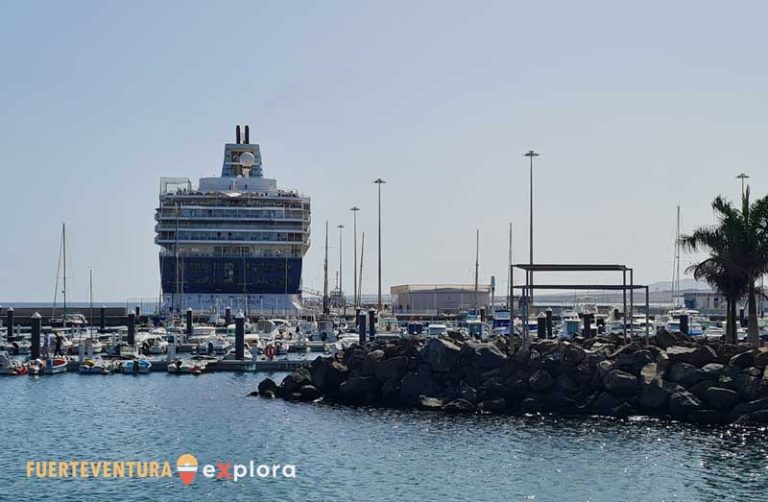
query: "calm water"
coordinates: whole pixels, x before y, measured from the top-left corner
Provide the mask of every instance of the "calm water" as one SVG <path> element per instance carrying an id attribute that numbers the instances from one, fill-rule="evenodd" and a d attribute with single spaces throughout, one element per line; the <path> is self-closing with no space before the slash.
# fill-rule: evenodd
<path id="1" fill-rule="evenodd" d="M 451 417 L 433 413 L 359 409 L 289 403 L 244 397 L 265 376 L 221 373 L 197 377 L 156 374 L 145 376 L 81 376 L 74 374 L 39 378 L 7 377 L 0 380 L 0 433 L 0 500 L 65 500 L 178 501 L 209 497 L 213 500 L 594 500 L 765 500 L 768 494 L 768 441 L 764 430 L 729 428 L 710 430 L 652 421 L 615 422 L 601 419 L 570 419 L 497 417 Z M 236 483 L 197 477 L 190 487 L 183 487 L 174 470 L 173 479 L 26 479 L 25 463 L 28 459 L 57 460 L 168 460 L 173 464 L 181 453 L 194 453 L 202 464 L 220 461 L 297 464 L 297 479 L 244 479 Z"/>

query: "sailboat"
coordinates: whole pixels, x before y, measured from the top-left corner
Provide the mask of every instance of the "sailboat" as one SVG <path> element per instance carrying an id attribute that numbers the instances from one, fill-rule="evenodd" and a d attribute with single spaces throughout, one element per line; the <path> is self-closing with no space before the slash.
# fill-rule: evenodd
<path id="1" fill-rule="evenodd" d="M 66 224 L 62 222 L 62 228 L 60 249 L 59 256 L 59 265 L 57 269 L 56 282 L 53 305 L 52 314 L 50 321 L 51 327 L 63 327 L 65 330 L 70 327 L 75 328 L 81 328 L 87 325 L 88 321 L 84 315 L 77 313 L 69 313 L 67 305 L 67 258 L 66 235 Z M 63 312 L 61 317 L 56 317 L 56 306 L 58 290 L 59 286 L 58 282 L 60 269 L 63 271 L 62 280 Z"/>

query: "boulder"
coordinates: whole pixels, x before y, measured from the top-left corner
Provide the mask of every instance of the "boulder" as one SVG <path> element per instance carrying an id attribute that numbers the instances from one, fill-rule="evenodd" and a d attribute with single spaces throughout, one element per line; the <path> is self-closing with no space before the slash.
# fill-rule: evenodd
<path id="1" fill-rule="evenodd" d="M 641 370 L 640 373 L 640 377 L 641 383 L 647 384 L 651 382 L 658 377 L 658 367 L 656 362 L 646 364 Z"/>
<path id="2" fill-rule="evenodd" d="M 704 366 L 717 361 L 718 356 L 716 351 L 710 345 L 699 345 L 687 362 L 697 367 L 701 368 Z"/>
<path id="3" fill-rule="evenodd" d="M 646 349 L 629 352 L 623 352 L 619 354 L 616 359 L 616 367 L 621 370 L 634 375 L 639 375 L 643 367 L 648 364 L 655 362 L 655 358 L 651 351 Z"/>
<path id="4" fill-rule="evenodd" d="M 343 352 L 342 363 L 350 370 L 361 370 L 365 361 L 366 353 L 365 349 L 357 345 L 353 345 Z"/>
<path id="5" fill-rule="evenodd" d="M 592 401 L 591 408 L 592 412 L 601 415 L 611 415 L 613 409 L 620 405 L 620 401 L 608 392 L 601 392 L 593 402 Z"/>
<path id="6" fill-rule="evenodd" d="M 413 404 L 417 403 L 420 395 L 424 395 L 436 397 L 441 397 L 443 390 L 432 378 L 431 374 L 427 371 L 418 371 L 409 373 L 401 380 L 399 395 L 401 403 L 406 404 Z"/>
<path id="7" fill-rule="evenodd" d="M 568 414 L 573 414 L 578 412 L 578 405 L 574 400 L 560 391 L 556 390 L 544 395 L 542 400 L 546 409 L 559 413 Z"/>
<path id="8" fill-rule="evenodd" d="M 461 399 L 468 402 L 473 403 L 477 403 L 478 395 L 476 389 L 470 385 L 464 382 L 460 384 L 459 394 Z"/>
<path id="9" fill-rule="evenodd" d="M 762 370 L 768 366 L 768 347 L 760 347 L 754 355 L 753 358 L 754 365 Z"/>
<path id="10" fill-rule="evenodd" d="M 696 396 L 696 397 L 705 402 L 707 401 L 706 398 L 707 391 L 712 387 L 717 387 L 717 382 L 710 380 L 703 380 L 687 389 L 687 390 Z"/>
<path id="11" fill-rule="evenodd" d="M 528 382 L 524 375 L 516 375 L 504 381 L 505 389 L 504 396 L 511 400 L 518 400 L 525 397 L 529 389 Z"/>
<path id="12" fill-rule="evenodd" d="M 577 392 L 580 388 L 577 382 L 567 373 L 560 373 L 555 379 L 554 389 L 567 395 L 571 395 Z"/>
<path id="13" fill-rule="evenodd" d="M 447 372 L 452 370 L 458 362 L 460 354 L 461 348 L 453 342 L 440 338 L 431 338 L 420 352 L 421 359 L 425 362 L 433 372 Z"/>
<path id="14" fill-rule="evenodd" d="M 691 364 L 680 362 L 672 365 L 669 370 L 668 377 L 671 381 L 679 384 L 687 388 L 694 385 L 704 378 L 702 371 Z"/>
<path id="15" fill-rule="evenodd" d="M 678 345 L 689 345 L 692 343 L 689 337 L 680 333 L 671 333 L 662 328 L 657 333 L 655 337 L 656 344 L 661 348 L 666 350 L 667 348 Z"/>
<path id="16" fill-rule="evenodd" d="M 674 392 L 670 397 L 669 402 L 670 413 L 672 417 L 678 420 L 686 420 L 694 411 L 703 409 L 703 403 L 691 393 L 687 391 Z"/>
<path id="17" fill-rule="evenodd" d="M 382 349 L 377 349 L 366 353 L 363 363 L 362 369 L 364 376 L 376 376 L 377 370 L 378 367 L 385 358 L 385 353 Z"/>
<path id="18" fill-rule="evenodd" d="M 495 398 L 493 399 L 485 400 L 480 402 L 478 406 L 479 410 L 491 412 L 496 412 L 505 410 L 507 406 L 506 401 L 502 398 Z"/>
<path id="19" fill-rule="evenodd" d="M 740 425 L 746 425 L 750 424 L 761 425 L 768 424 L 768 410 L 760 410 L 741 415 L 736 419 L 734 423 Z"/>
<path id="20" fill-rule="evenodd" d="M 729 365 L 741 368 L 747 368 L 754 365 L 754 354 L 752 350 L 746 350 L 748 351 L 741 352 L 731 357 L 728 363 Z"/>
<path id="21" fill-rule="evenodd" d="M 340 385 L 347 377 L 349 372 L 347 367 L 331 358 L 318 357 L 310 364 L 310 371 L 312 383 L 323 393 L 334 393 L 338 390 Z"/>
<path id="22" fill-rule="evenodd" d="M 258 395 L 265 398 L 275 398 L 278 393 L 278 387 L 276 383 L 270 378 L 266 378 L 259 383 L 257 388 L 258 390 Z"/>
<path id="23" fill-rule="evenodd" d="M 705 378 L 712 379 L 716 380 L 723 374 L 724 366 L 718 363 L 710 363 L 701 367 L 702 373 Z"/>
<path id="24" fill-rule="evenodd" d="M 708 388 L 705 392 L 705 401 L 713 408 L 717 410 L 723 410 L 730 409 L 739 402 L 739 393 L 733 390 L 714 386 Z"/>
<path id="25" fill-rule="evenodd" d="M 473 413 L 476 411 L 476 407 L 472 403 L 467 400 L 459 398 L 449 402 L 442 407 L 442 410 L 448 413 Z"/>
<path id="26" fill-rule="evenodd" d="M 366 376 L 360 377 L 350 377 L 341 384 L 339 388 L 339 396 L 341 401 L 348 404 L 361 404 L 370 403 L 376 400 L 376 396 L 378 389 L 378 383 L 375 378 Z"/>
<path id="27" fill-rule="evenodd" d="M 691 364 L 691 360 L 698 349 L 696 347 L 686 346 L 680 346 L 677 345 L 666 348 L 666 352 L 668 357 L 671 364 L 682 362 Z"/>
<path id="28" fill-rule="evenodd" d="M 321 397 L 322 397 L 322 393 L 313 385 L 304 385 L 298 390 L 301 396 L 300 400 L 305 401 L 313 401 Z"/>
<path id="29" fill-rule="evenodd" d="M 757 411 L 768 410 L 768 397 L 759 399 L 747 402 L 742 402 L 735 405 L 731 412 L 731 418 L 734 419 L 742 415 L 752 413 Z"/>
<path id="30" fill-rule="evenodd" d="M 484 382 L 478 389 L 479 399 L 484 400 L 503 396 L 506 391 L 506 387 L 503 381 L 500 377 L 493 377 Z"/>
<path id="31" fill-rule="evenodd" d="M 746 373 L 740 373 L 734 378 L 734 382 L 736 389 L 743 400 L 748 401 L 757 399 L 759 395 L 760 384 L 762 379 L 750 375 Z"/>
<path id="32" fill-rule="evenodd" d="M 640 391 L 639 379 L 633 375 L 622 371 L 614 369 L 607 374 L 603 382 L 608 391 L 617 396 L 630 396 L 637 395 Z"/>
<path id="33" fill-rule="evenodd" d="M 285 377 L 282 381 L 278 391 L 281 397 L 285 397 L 297 392 L 305 385 L 310 385 L 313 383 L 311 377 L 310 371 L 304 367 L 300 367 Z"/>
<path id="34" fill-rule="evenodd" d="M 709 409 L 696 409 L 691 412 L 687 419 L 689 421 L 696 424 L 705 425 L 716 425 L 722 422 L 722 418 L 719 412 L 715 410 Z"/>
<path id="35" fill-rule="evenodd" d="M 554 383 L 554 381 L 550 374 L 545 370 L 541 369 L 534 372 L 529 378 L 528 383 L 531 389 L 537 392 L 544 392 L 548 390 Z"/>
<path id="36" fill-rule="evenodd" d="M 375 376 L 379 382 L 385 382 L 395 380 L 399 381 L 404 377 L 408 369 L 408 358 L 403 356 L 397 356 L 382 361 L 375 367 Z"/>
<path id="37" fill-rule="evenodd" d="M 674 393 L 686 390 L 679 385 L 657 378 L 651 382 L 642 386 L 642 390 L 639 401 L 639 405 L 644 409 L 650 411 L 659 411 L 666 410 L 669 404 L 670 396 Z"/>
<path id="38" fill-rule="evenodd" d="M 493 343 L 485 343 L 473 341 L 469 341 L 463 345 L 461 350 L 464 355 L 474 360 L 480 370 L 491 370 L 501 368 L 507 359 L 507 356 Z"/>
<path id="39" fill-rule="evenodd" d="M 521 406 L 522 411 L 529 413 L 536 413 L 540 412 L 544 410 L 544 405 L 542 401 L 539 397 L 535 396 L 528 396 L 522 401 Z"/>

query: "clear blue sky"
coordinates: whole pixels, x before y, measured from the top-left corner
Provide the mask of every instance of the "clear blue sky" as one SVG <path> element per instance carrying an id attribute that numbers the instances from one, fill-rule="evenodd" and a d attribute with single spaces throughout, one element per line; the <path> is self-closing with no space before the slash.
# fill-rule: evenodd
<path id="1" fill-rule="evenodd" d="M 231 141 L 235 123 L 251 124 L 251 138 L 261 144 L 266 175 L 313 198 L 313 245 L 305 260 L 304 284 L 321 288 L 323 222 L 351 224 L 350 206 L 359 205 L 359 231 L 366 230 L 364 291 L 375 292 L 375 177 L 384 177 L 384 284 L 473 281 L 475 228 L 481 229 L 481 282 L 493 274 L 506 284 L 508 224 L 513 221 L 515 257 L 527 261 L 527 163 L 522 154 L 531 147 L 542 153 L 536 165 L 536 262 L 619 262 L 634 265 L 638 283 L 670 279 L 675 206 L 681 204 L 684 230 L 713 221 L 709 203 L 716 193 L 738 196 L 738 172 L 749 172 L 754 193 L 765 194 L 768 70 L 765 61 L 767 7 L 758 2 L 392 2 L 186 2 L 7 1 L 0 3 L 0 152 L 1 178 L 0 301 L 52 301 L 61 221 L 68 222 L 75 299 L 87 299 L 88 266 L 94 269 L 96 296 L 101 301 L 158 295 L 159 278 L 153 219 L 160 176 L 207 176 L 219 171 L 224 142 Z M 345 284 L 351 290 L 351 240 L 345 247 Z M 332 232 L 331 265 L 336 269 L 338 233 Z"/>

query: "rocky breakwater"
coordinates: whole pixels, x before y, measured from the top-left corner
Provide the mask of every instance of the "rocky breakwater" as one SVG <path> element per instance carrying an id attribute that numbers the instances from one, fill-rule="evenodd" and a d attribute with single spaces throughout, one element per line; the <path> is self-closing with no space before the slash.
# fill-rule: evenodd
<path id="1" fill-rule="evenodd" d="M 457 334 L 439 338 L 415 338 L 353 346 L 335 357 L 321 357 L 288 375 L 279 385 L 270 379 L 262 381 L 254 395 L 298 401 L 321 401 L 352 405 L 370 405 L 423 408 L 451 413 L 536 413 L 583 414 L 625 417 L 632 415 L 650 415 L 703 424 L 746 423 L 768 423 L 768 348 L 754 349 L 746 346 L 701 343 L 679 334 L 671 334 L 661 331 L 647 347 L 643 340 L 624 345 L 619 336 L 605 336 L 571 341 L 537 340 L 526 352 L 519 340 L 498 337 L 486 342 L 466 340 Z"/>

